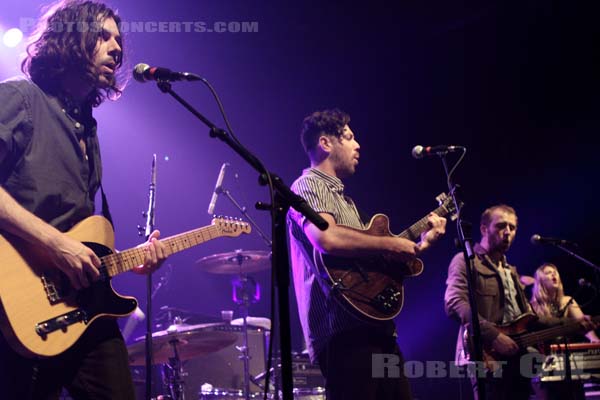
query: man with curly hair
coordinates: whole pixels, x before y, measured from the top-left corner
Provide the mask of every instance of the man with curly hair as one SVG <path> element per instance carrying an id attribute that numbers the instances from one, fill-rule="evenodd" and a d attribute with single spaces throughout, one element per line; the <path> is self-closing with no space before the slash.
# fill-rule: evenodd
<path id="1" fill-rule="evenodd" d="M 13 79 L 0 84 L 0 232 L 17 236 L 47 255 L 48 263 L 64 273 L 74 290 L 87 287 L 99 278 L 100 259 L 91 249 L 63 233 L 95 212 L 95 196 L 101 185 L 101 160 L 92 109 L 105 99 L 118 97 L 121 91 L 115 74 L 122 65 L 123 45 L 119 29 L 120 17 L 104 4 L 93 1 L 63 0 L 49 7 L 32 36 L 22 68 L 29 79 Z M 5 338 L 0 337 L 0 382 L 3 399 L 57 399 L 64 386 L 75 399 L 135 399 L 128 361 L 127 350 L 115 320 L 110 318 L 101 318 L 93 323 L 73 346 L 58 356 L 41 359 L 24 357 L 12 350 Z M 145 263 L 137 269 L 142 273 L 155 269 L 165 258 L 165 246 L 157 240 L 160 232 L 154 231 L 145 247 Z M 110 219 L 105 197 L 103 192 L 103 214 Z"/>
<path id="2" fill-rule="evenodd" d="M 313 258 L 314 249 L 332 256 L 354 257 L 383 253 L 398 255 L 406 259 L 415 257 L 431 245 L 445 230 L 446 220 L 432 213 L 428 218 L 430 229 L 422 235 L 419 244 L 399 237 L 372 236 L 356 230 L 366 228 L 366 219 L 362 219 L 353 201 L 345 194 L 342 180 L 354 174 L 359 158 L 360 147 L 349 125 L 350 116 L 337 109 L 314 112 L 304 119 L 301 140 L 311 165 L 292 185 L 293 191 L 303 197 L 329 224 L 329 228 L 322 232 L 295 210 L 289 210 L 288 223 L 294 283 L 301 323 L 311 360 L 318 363 L 325 377 L 328 400 L 383 400 L 387 399 L 402 400 L 412 398 L 410 386 L 402 371 L 402 357 L 396 341 L 394 321 L 367 321 L 359 319 L 330 298 L 331 290 L 321 279 Z M 372 360 L 379 355 L 394 356 L 400 361 L 399 376 L 380 378 L 373 375 Z"/>

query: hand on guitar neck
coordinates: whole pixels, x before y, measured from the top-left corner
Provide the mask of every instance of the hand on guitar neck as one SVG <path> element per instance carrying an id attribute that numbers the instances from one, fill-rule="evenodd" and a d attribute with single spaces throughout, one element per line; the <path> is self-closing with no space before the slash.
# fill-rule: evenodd
<path id="1" fill-rule="evenodd" d="M 419 254 L 428 248 L 443 235 L 445 234 L 446 218 L 441 217 L 432 211 L 427 217 L 427 223 L 430 229 L 424 232 L 420 235 L 421 241 L 417 245 L 417 254 Z"/>
<path id="2" fill-rule="evenodd" d="M 153 272 L 160 267 L 167 257 L 167 250 L 164 244 L 159 239 L 160 235 L 160 231 L 154 230 L 150 235 L 147 242 L 139 245 L 138 248 L 144 248 L 145 255 L 144 264 L 132 269 L 133 272 L 140 274 L 145 274 Z"/>

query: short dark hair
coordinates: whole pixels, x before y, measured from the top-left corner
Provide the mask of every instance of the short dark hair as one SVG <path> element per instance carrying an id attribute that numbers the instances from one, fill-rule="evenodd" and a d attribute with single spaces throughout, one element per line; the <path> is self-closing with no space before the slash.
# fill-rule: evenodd
<path id="1" fill-rule="evenodd" d="M 487 226 L 491 223 L 492 217 L 491 218 L 492 213 L 496 210 L 501 210 L 510 214 L 517 215 L 515 209 L 505 204 L 497 204 L 499 205 L 495 205 L 488 208 L 482 213 L 481 218 L 480 224 L 483 225 Z"/>
<path id="2" fill-rule="evenodd" d="M 44 13 L 30 37 L 27 49 L 27 56 L 21 66 L 22 71 L 43 89 L 54 95 L 60 95 L 62 90 L 60 86 L 62 78 L 67 74 L 74 73 L 80 73 L 83 78 L 88 80 L 94 88 L 88 100 L 91 105 L 97 106 L 106 98 L 117 98 L 123 89 L 118 86 L 116 77 L 109 87 L 102 89 L 96 87 L 98 77 L 92 73 L 94 54 L 98 39 L 102 34 L 102 22 L 109 18 L 115 19 L 116 25 L 120 25 L 121 19 L 113 10 L 106 5 L 97 1 L 69 0 L 59 0 L 46 8 Z M 115 72 L 122 66 L 122 54 L 116 61 Z"/>
<path id="3" fill-rule="evenodd" d="M 320 136 L 325 135 L 334 136 L 338 138 L 342 136 L 344 126 L 350 123 L 350 116 L 346 113 L 336 108 L 314 112 L 305 118 L 304 117 L 301 134 L 301 142 L 307 154 L 309 154 L 316 148 Z"/>

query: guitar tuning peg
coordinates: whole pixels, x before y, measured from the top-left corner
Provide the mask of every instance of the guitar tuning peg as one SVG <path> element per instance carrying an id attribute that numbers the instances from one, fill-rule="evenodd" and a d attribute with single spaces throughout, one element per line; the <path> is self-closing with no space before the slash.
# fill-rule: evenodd
<path id="1" fill-rule="evenodd" d="M 145 232 L 145 228 L 139 225 L 137 225 L 138 236 L 143 236 L 144 230 Z"/>
<path id="2" fill-rule="evenodd" d="M 141 214 L 143 218 L 147 218 L 147 213 L 146 211 L 142 211 Z"/>

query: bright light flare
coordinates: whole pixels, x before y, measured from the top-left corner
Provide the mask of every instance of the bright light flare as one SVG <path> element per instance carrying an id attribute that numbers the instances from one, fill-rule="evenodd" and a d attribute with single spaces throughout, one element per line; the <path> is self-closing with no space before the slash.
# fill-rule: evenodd
<path id="1" fill-rule="evenodd" d="M 23 38 L 23 34 L 21 30 L 17 28 L 11 28 L 4 33 L 3 38 L 3 42 L 5 46 L 12 48 L 16 47 L 21 41 Z"/>

